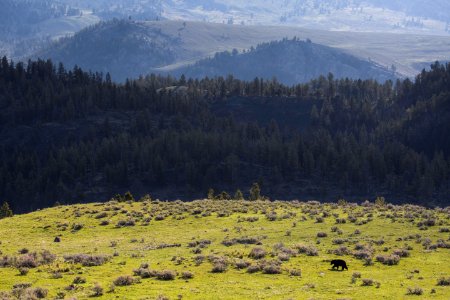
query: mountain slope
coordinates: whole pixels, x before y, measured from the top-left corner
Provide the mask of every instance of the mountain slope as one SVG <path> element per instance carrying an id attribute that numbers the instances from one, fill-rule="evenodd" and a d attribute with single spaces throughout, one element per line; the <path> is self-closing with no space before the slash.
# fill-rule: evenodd
<path id="1" fill-rule="evenodd" d="M 310 38 L 313 42 L 340 49 L 363 60 L 370 60 L 389 69 L 393 64 L 400 76 L 414 76 L 422 70 L 422 66 L 438 60 L 449 60 L 450 37 L 423 36 L 373 33 L 333 32 L 282 26 L 277 27 L 265 26 L 246 26 L 196 22 L 172 21 L 147 22 L 129 21 L 111 21 L 87 29 L 71 38 L 65 39 L 33 57 L 51 58 L 55 61 L 61 61 L 70 67 L 76 64 L 86 69 L 111 72 L 115 79 L 123 79 L 128 76 L 136 76 L 160 71 L 167 72 L 196 62 L 201 59 L 213 56 L 217 52 L 230 51 L 234 48 L 241 50 L 266 42 L 296 37 L 303 40 Z"/>
<path id="2" fill-rule="evenodd" d="M 356 58 L 339 50 L 306 41 L 290 40 L 285 39 L 281 41 L 262 44 L 250 51 L 240 54 L 236 51 L 218 53 L 213 58 L 202 60 L 193 65 L 181 68 L 171 73 L 179 76 L 184 73 L 187 77 L 200 78 L 204 77 L 225 76 L 231 74 L 235 77 L 245 80 L 251 80 L 257 77 L 267 79 L 275 77 L 281 82 L 289 85 L 307 81 L 320 76 L 327 76 L 330 72 L 337 78 L 372 79 L 383 81 L 396 78 L 394 73 L 373 63 Z"/>
<path id="3" fill-rule="evenodd" d="M 14 58 L 18 57 L 22 58 L 28 56 L 45 47 L 53 40 L 64 36 L 71 35 L 85 27 L 96 23 L 101 19 L 90 12 L 76 8 L 58 1 L 40 0 L 41 1 L 21 0 L 4 0 L 1 2 L 0 17 L 0 55 L 7 55 Z"/>
<path id="4" fill-rule="evenodd" d="M 69 66 L 77 65 L 86 69 L 104 73 L 109 72 L 113 75 L 115 79 L 122 80 L 151 72 L 155 67 L 159 67 L 174 63 L 178 52 L 181 52 L 179 45 L 180 44 L 176 37 L 167 35 L 157 30 L 149 30 L 145 24 L 136 22 L 114 20 L 109 22 L 102 22 L 79 32 L 75 36 L 66 38 L 61 40 L 39 56 L 44 58 L 48 57 L 57 62 L 62 62 Z"/>

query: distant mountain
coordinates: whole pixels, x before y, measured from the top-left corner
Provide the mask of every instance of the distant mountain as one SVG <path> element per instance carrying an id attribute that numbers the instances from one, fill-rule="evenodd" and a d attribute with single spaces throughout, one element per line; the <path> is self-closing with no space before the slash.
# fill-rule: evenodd
<path id="1" fill-rule="evenodd" d="M 153 20 L 161 18 L 162 2 L 161 0 L 94 0 L 96 1 L 88 0 L 58 0 L 59 2 L 81 9 L 91 11 L 103 20 L 108 20 L 114 18 L 128 18 L 130 17 L 137 20 Z"/>
<path id="2" fill-rule="evenodd" d="M 299 26 L 327 30 L 346 30 L 359 31 L 415 33 L 449 35 L 450 9 L 450 2 L 446 0 L 411 0 L 407 1 L 401 0 L 286 0 L 282 1 L 264 0 L 249 0 L 245 1 L 235 0 L 137 0 L 57 0 L 53 1 L 45 0 L 34 1 L 28 0 L 3 0 L 16 5 L 26 5 L 30 3 L 32 8 L 49 4 L 52 8 L 64 6 L 69 7 L 72 12 L 77 10 L 94 15 L 102 20 L 109 20 L 113 18 L 131 18 L 135 20 L 151 20 L 160 19 L 200 21 L 234 24 L 257 25 L 282 25 Z"/>
<path id="3" fill-rule="evenodd" d="M 212 58 L 202 60 L 192 65 L 178 69 L 173 73 L 179 76 L 184 73 L 187 77 L 193 77 L 197 78 L 232 75 L 242 80 L 251 80 L 257 77 L 267 79 L 275 77 L 284 84 L 294 84 L 308 81 L 321 75 L 326 76 L 331 72 L 337 78 L 372 79 L 383 81 L 396 78 L 394 72 L 367 61 L 359 59 L 340 50 L 306 41 L 284 39 L 280 41 L 261 44 L 254 49 L 239 54 L 237 50 L 218 53 Z"/>
<path id="4" fill-rule="evenodd" d="M 7 55 L 10 57 L 23 58 L 47 46 L 52 40 L 69 35 L 73 35 L 76 32 L 87 26 L 97 23 L 100 19 L 88 11 L 76 8 L 64 3 L 57 1 L 42 0 L 38 1 L 30 0 L 2 0 L 0 6 L 0 55 Z"/>
<path id="5" fill-rule="evenodd" d="M 176 53 L 182 51 L 179 48 L 179 42 L 175 36 L 167 35 L 153 28 L 149 29 L 144 23 L 114 20 L 109 22 L 102 22 L 79 32 L 75 36 L 62 39 L 45 52 L 39 54 L 40 57 L 47 58 L 51 58 L 57 62 L 63 62 L 69 66 L 77 65 L 87 69 L 104 73 L 109 72 L 113 75 L 115 79 L 123 80 L 129 77 L 136 77 L 141 74 L 146 74 L 150 72 L 155 68 L 174 63 L 176 58 Z"/>
<path id="6" fill-rule="evenodd" d="M 256 45 L 285 38 L 312 39 L 313 43 L 321 44 L 342 50 L 365 61 L 371 61 L 389 70 L 393 65 L 398 76 L 414 76 L 421 71 L 423 66 L 437 60 L 447 61 L 449 59 L 450 37 L 426 36 L 374 33 L 334 32 L 283 26 L 252 26 L 230 25 L 201 22 L 171 21 L 145 21 L 114 20 L 89 27 L 72 37 L 65 38 L 46 49 L 37 53 L 32 57 L 50 58 L 56 62 L 62 61 L 68 67 L 78 66 L 95 71 L 110 72 L 114 80 L 123 80 L 128 77 L 135 77 L 152 73 L 169 73 L 205 58 L 213 57 L 216 52 L 231 51 L 235 48 L 240 51 L 247 50 Z"/>
<path id="7" fill-rule="evenodd" d="M 450 2 L 446 0 L 413 0 L 409 1 L 397 0 L 289 0 L 282 1 L 264 0 L 249 0 L 245 1 L 235 0 L 185 0 L 173 0 L 171 1 L 163 1 L 163 8 L 162 15 L 169 19 L 183 18 L 183 19 L 234 24 L 257 25 L 280 25 L 301 26 L 311 28 L 329 30 L 340 30 L 386 32 L 418 33 L 435 34 L 449 34 Z"/>

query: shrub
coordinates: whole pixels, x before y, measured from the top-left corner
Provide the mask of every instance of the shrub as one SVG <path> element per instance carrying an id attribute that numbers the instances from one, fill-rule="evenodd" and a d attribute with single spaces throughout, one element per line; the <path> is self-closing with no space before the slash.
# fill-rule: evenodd
<path id="1" fill-rule="evenodd" d="M 141 266 L 141 268 L 133 270 L 135 276 L 138 276 L 144 279 L 147 278 L 155 277 L 157 272 L 152 270 L 150 270 L 147 268 L 142 268 Z"/>
<path id="2" fill-rule="evenodd" d="M 436 220 L 434 219 L 427 219 L 422 222 L 424 224 L 422 225 L 429 226 L 435 226 L 436 224 Z"/>
<path id="3" fill-rule="evenodd" d="M 250 273 L 255 273 L 261 271 L 261 267 L 256 265 L 252 265 L 248 267 L 247 272 Z"/>
<path id="4" fill-rule="evenodd" d="M 317 235 L 318 238 L 323 238 L 327 237 L 327 233 L 323 232 L 318 232 Z"/>
<path id="5" fill-rule="evenodd" d="M 181 278 L 187 280 L 187 279 L 191 279 L 195 276 L 194 275 L 192 272 L 188 271 L 183 271 L 181 275 Z"/>
<path id="6" fill-rule="evenodd" d="M 383 239 L 379 239 L 381 240 L 374 241 L 375 244 L 379 246 L 383 245 L 385 242 Z"/>
<path id="7" fill-rule="evenodd" d="M 244 221 L 249 222 L 253 223 L 251 222 L 255 222 L 259 220 L 259 217 L 254 216 L 252 217 L 248 217 L 241 219 Z"/>
<path id="8" fill-rule="evenodd" d="M 132 276 L 128 275 L 123 275 L 125 276 L 120 276 L 113 281 L 114 285 L 117 286 L 127 286 L 131 285 L 135 283 L 135 279 Z"/>
<path id="9" fill-rule="evenodd" d="M 127 227 L 135 226 L 135 221 L 133 219 L 129 219 L 127 220 L 119 220 L 117 224 L 116 223 L 116 228 Z"/>
<path id="10" fill-rule="evenodd" d="M 350 254 L 350 250 L 346 247 L 344 246 L 342 246 L 332 251 L 333 254 L 340 256 L 346 255 Z"/>
<path id="11" fill-rule="evenodd" d="M 289 261 L 289 260 L 291 257 L 292 256 L 288 253 L 287 253 L 281 252 L 283 253 L 278 254 L 278 259 L 281 261 Z"/>
<path id="12" fill-rule="evenodd" d="M 211 244 L 211 240 L 200 240 L 196 241 L 190 242 L 188 244 L 188 247 L 193 248 L 197 247 L 202 248 L 204 248 Z"/>
<path id="13" fill-rule="evenodd" d="M 238 244 L 253 244 L 260 245 L 262 244 L 260 238 L 256 237 L 248 237 L 244 236 L 246 237 L 241 237 L 234 239 Z"/>
<path id="14" fill-rule="evenodd" d="M 82 277 L 78 276 L 76 277 L 75 277 L 72 283 L 75 284 L 82 284 L 86 283 L 86 279 Z"/>
<path id="15" fill-rule="evenodd" d="M 98 297 L 103 295 L 104 291 L 103 287 L 100 284 L 96 283 L 92 289 L 92 296 L 94 297 Z"/>
<path id="16" fill-rule="evenodd" d="M 266 219 L 269 221 L 276 221 L 277 219 L 277 214 L 275 212 L 271 212 L 266 214 Z"/>
<path id="17" fill-rule="evenodd" d="M 333 239 L 332 242 L 333 244 L 338 245 L 344 244 L 344 243 L 348 241 L 349 240 L 338 238 L 337 239 Z"/>
<path id="18" fill-rule="evenodd" d="M 373 264 L 372 257 L 368 257 L 370 258 L 365 258 L 364 261 L 363 265 L 366 266 L 372 266 Z"/>
<path id="19" fill-rule="evenodd" d="M 105 212 L 102 212 L 98 214 L 95 216 L 95 219 L 99 219 L 107 217 L 109 215 Z"/>
<path id="20" fill-rule="evenodd" d="M 450 277 L 446 278 L 444 277 L 440 277 L 442 278 L 438 279 L 437 285 L 440 286 L 450 286 Z"/>
<path id="21" fill-rule="evenodd" d="M 27 248 L 23 248 L 18 251 L 20 255 L 21 254 L 25 254 L 29 253 L 29 250 Z"/>
<path id="22" fill-rule="evenodd" d="M 301 276 L 301 270 L 299 269 L 293 269 L 289 270 L 289 272 L 290 276 Z"/>
<path id="23" fill-rule="evenodd" d="M 16 263 L 16 267 L 19 268 L 35 268 L 39 265 L 37 259 L 37 254 L 35 253 L 29 253 L 24 255 L 23 255 L 18 258 Z"/>
<path id="24" fill-rule="evenodd" d="M 392 255 L 378 255 L 376 258 L 377 261 L 385 265 L 390 265 L 388 266 L 396 265 L 398 264 L 400 260 L 400 256 L 394 254 Z"/>
<path id="25" fill-rule="evenodd" d="M 237 244 L 236 240 L 234 239 L 230 240 L 223 240 L 222 243 L 223 245 L 228 247 L 233 245 Z"/>
<path id="26" fill-rule="evenodd" d="M 71 227 L 72 231 L 77 231 L 81 230 L 84 226 L 83 224 L 77 223 L 73 223 Z"/>
<path id="27" fill-rule="evenodd" d="M 79 254 L 75 254 L 73 255 L 68 255 L 64 256 L 64 260 L 67 262 L 74 263 L 78 263 L 85 267 L 98 266 L 102 265 L 109 261 L 111 257 L 104 255 L 95 255 Z"/>
<path id="28" fill-rule="evenodd" d="M 419 287 L 412 288 L 408 287 L 407 289 L 407 293 L 405 294 L 410 295 L 422 295 L 423 293 L 423 289 Z"/>
<path id="29" fill-rule="evenodd" d="M 266 256 L 266 252 L 263 248 L 259 247 L 254 247 L 249 254 L 249 257 L 255 259 L 261 259 L 265 257 Z"/>
<path id="30" fill-rule="evenodd" d="M 365 278 L 366 279 L 362 279 L 362 286 L 372 286 L 374 284 L 374 280 L 373 279 L 369 279 Z"/>
<path id="31" fill-rule="evenodd" d="M 213 273 L 222 273 L 226 271 L 227 269 L 227 263 L 225 261 L 219 260 L 215 262 L 214 261 L 213 267 L 211 271 Z"/>
<path id="32" fill-rule="evenodd" d="M 176 272 L 175 272 L 171 270 L 164 270 L 162 271 L 158 271 L 156 274 L 156 278 L 159 280 L 163 280 L 167 281 L 170 280 L 174 280 L 176 276 Z"/>
<path id="33" fill-rule="evenodd" d="M 395 249 L 393 252 L 393 254 L 398 256 L 401 257 L 408 257 L 410 256 L 410 252 L 408 250 L 404 249 Z"/>
<path id="34" fill-rule="evenodd" d="M 17 260 L 16 257 L 7 256 L 7 255 L 0 258 L 0 267 L 10 267 L 15 265 Z"/>
<path id="35" fill-rule="evenodd" d="M 246 261 L 242 259 L 240 259 L 235 262 L 235 267 L 238 269 L 242 269 L 246 268 L 250 266 L 250 262 Z"/>
<path id="36" fill-rule="evenodd" d="M 194 262 L 196 265 L 197 266 L 201 265 L 205 259 L 205 256 L 203 255 L 198 255 L 194 257 Z"/>
<path id="37" fill-rule="evenodd" d="M 19 272 L 21 276 L 26 276 L 29 272 L 29 268 L 24 267 L 20 267 L 22 268 L 19 268 Z"/>
<path id="38" fill-rule="evenodd" d="M 370 250 L 366 249 L 362 250 L 356 251 L 353 253 L 353 255 L 355 258 L 365 260 L 363 259 L 368 259 L 372 258 L 372 252 Z"/>
<path id="39" fill-rule="evenodd" d="M 165 216 L 161 214 L 159 214 L 155 216 L 155 220 L 157 221 L 161 221 L 165 219 Z"/>
<path id="40" fill-rule="evenodd" d="M 202 253 L 202 249 L 200 248 L 196 248 L 192 249 L 192 252 L 195 254 L 201 254 Z"/>
<path id="41" fill-rule="evenodd" d="M 298 250 L 298 253 L 302 254 L 306 254 L 308 256 L 318 256 L 318 250 L 314 246 L 308 245 L 299 244 L 294 246 L 294 248 Z"/>
<path id="42" fill-rule="evenodd" d="M 15 289 L 25 289 L 30 287 L 33 285 L 30 283 L 16 283 L 18 284 L 14 284 L 13 287 Z"/>
<path id="43" fill-rule="evenodd" d="M 45 250 L 40 253 L 41 258 L 40 260 L 40 264 L 49 264 L 53 263 L 56 259 L 56 255 L 51 253 L 50 251 L 46 250 Z"/>
<path id="44" fill-rule="evenodd" d="M 262 272 L 265 274 L 281 274 L 282 272 L 280 264 L 276 262 L 272 262 L 264 264 L 263 269 L 262 267 Z"/>
<path id="45" fill-rule="evenodd" d="M 438 240 L 435 246 L 438 248 L 450 249 L 450 244 L 440 239 L 441 240 Z"/>
<path id="46" fill-rule="evenodd" d="M 47 297 L 48 291 L 48 290 L 43 288 L 37 287 L 35 288 L 30 289 L 30 294 L 35 296 L 35 297 L 39 299 L 43 299 Z"/>
<path id="47" fill-rule="evenodd" d="M 19 299 L 42 299 L 46 298 L 48 294 L 48 290 L 43 288 L 38 287 L 34 288 L 31 288 L 31 284 L 25 283 L 27 284 L 20 284 L 14 285 L 12 293 L 13 296 Z M 5 299 L 9 299 L 11 298 L 7 298 Z"/>

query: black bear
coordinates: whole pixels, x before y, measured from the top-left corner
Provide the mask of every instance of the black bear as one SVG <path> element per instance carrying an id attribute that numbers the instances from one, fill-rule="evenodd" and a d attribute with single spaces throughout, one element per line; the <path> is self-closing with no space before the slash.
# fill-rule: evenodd
<path id="1" fill-rule="evenodd" d="M 332 267 L 333 271 L 335 269 L 339 270 L 339 267 L 342 267 L 342 270 L 346 269 L 347 271 L 348 269 L 347 265 L 345 261 L 340 259 L 336 259 L 338 260 L 333 260 L 331 261 L 331 265 L 333 265 Z"/>

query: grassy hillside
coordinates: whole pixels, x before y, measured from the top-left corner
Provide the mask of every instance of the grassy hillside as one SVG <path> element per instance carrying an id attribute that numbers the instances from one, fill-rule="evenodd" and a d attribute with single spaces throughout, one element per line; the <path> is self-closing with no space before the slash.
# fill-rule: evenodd
<path id="1" fill-rule="evenodd" d="M 327 204 L 294 202 L 238 201 L 201 200 L 188 203 L 151 201 L 146 197 L 140 202 L 112 202 L 58 207 L 0 220 L 0 247 L 3 257 L 0 262 L 0 289 L 5 295 L 11 293 L 16 295 L 33 294 L 43 297 L 48 289 L 47 298 L 86 299 L 96 293 L 102 299 L 362 299 L 414 299 L 420 292 L 426 299 L 447 299 L 450 287 L 449 244 L 449 208 L 431 210 L 416 206 L 376 205 L 367 202 L 360 206 L 352 204 Z M 330 259 L 346 259 L 349 271 L 334 271 L 330 269 Z M 59 237 L 61 242 L 54 242 L 55 237 Z"/>

